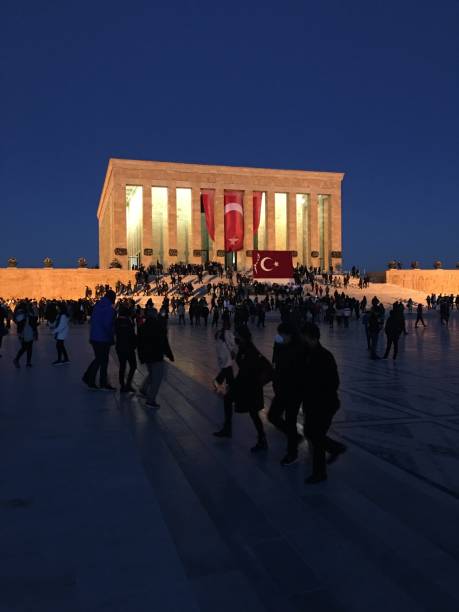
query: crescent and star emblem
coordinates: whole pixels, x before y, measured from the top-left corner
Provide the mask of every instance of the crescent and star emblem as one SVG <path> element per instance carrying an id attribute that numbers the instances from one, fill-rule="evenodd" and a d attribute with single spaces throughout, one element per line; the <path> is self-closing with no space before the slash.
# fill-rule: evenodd
<path id="1" fill-rule="evenodd" d="M 275 261 L 270 257 L 263 257 L 265 258 L 261 259 L 260 265 L 261 269 L 267 272 L 271 272 L 274 268 L 279 266 L 279 262 Z M 269 259 L 272 263 L 273 261 L 273 266 L 269 268 L 268 268 L 266 263 Z"/>

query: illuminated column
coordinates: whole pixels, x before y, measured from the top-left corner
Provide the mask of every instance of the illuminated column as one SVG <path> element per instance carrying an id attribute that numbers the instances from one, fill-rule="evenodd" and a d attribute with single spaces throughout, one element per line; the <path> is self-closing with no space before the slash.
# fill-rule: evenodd
<path id="1" fill-rule="evenodd" d="M 115 186 L 115 194 L 113 210 L 113 248 L 109 258 L 109 263 L 116 257 L 120 262 L 123 269 L 128 269 L 127 244 L 126 202 L 126 187 L 125 183 L 117 183 Z M 115 255 L 114 250 L 118 248 L 126 249 L 126 255 Z"/>
<path id="2" fill-rule="evenodd" d="M 267 250 L 275 250 L 275 196 L 274 191 L 268 191 L 266 195 L 266 203 L 267 207 L 266 214 L 267 238 Z"/>
<path id="3" fill-rule="evenodd" d="M 244 220 L 244 249 L 240 252 L 241 254 L 240 269 L 250 269 L 252 265 L 252 257 L 246 255 L 246 250 L 253 250 L 253 190 L 245 190 L 243 198 Z M 239 259 L 239 252 L 238 257 Z"/>
<path id="4" fill-rule="evenodd" d="M 224 256 L 219 256 L 217 251 L 223 252 L 225 247 L 224 244 L 224 191 L 222 187 L 216 187 L 215 192 L 215 241 L 215 261 L 219 262 L 223 264 L 225 260 Z"/>
<path id="5" fill-rule="evenodd" d="M 327 195 L 322 196 L 323 200 L 323 225 L 324 223 L 323 232 L 323 251 L 322 255 L 324 264 L 324 269 L 328 271 L 330 263 L 330 221 L 330 213 L 331 197 Z"/>
<path id="6" fill-rule="evenodd" d="M 201 193 L 199 185 L 192 185 L 192 203 L 191 226 L 192 236 L 190 258 L 189 256 L 190 263 L 201 263 L 201 256 L 194 256 L 194 250 L 201 250 L 202 246 L 201 229 Z"/>
<path id="7" fill-rule="evenodd" d="M 164 257 L 168 265 L 178 262 L 177 256 L 170 256 L 169 250 L 177 250 L 177 217 L 176 194 L 176 183 L 168 183 L 168 250 Z"/>
<path id="8" fill-rule="evenodd" d="M 319 256 L 313 257 L 310 253 L 315 252 L 319 253 L 319 234 L 318 211 L 318 193 L 311 191 L 309 205 L 309 244 L 310 250 L 309 254 L 312 267 L 319 267 L 320 263 Z"/>
<path id="9" fill-rule="evenodd" d="M 296 196 L 296 192 L 289 192 L 287 198 L 288 196 L 287 205 L 287 249 L 293 251 L 298 251 L 297 240 L 297 231 Z M 295 266 L 299 257 L 296 257 L 292 260 Z"/>
<path id="10" fill-rule="evenodd" d="M 143 250 L 152 248 L 152 207 L 151 186 L 144 184 L 143 187 L 143 211 L 142 244 L 141 262 L 148 266 L 152 261 L 156 261 L 156 253 L 153 253 L 153 257 L 145 256 Z"/>
<path id="11" fill-rule="evenodd" d="M 332 252 L 342 252 L 342 228 L 341 205 L 341 193 L 338 191 L 330 195 L 330 243 Z M 335 269 L 337 266 L 342 267 L 342 256 L 339 257 L 334 257 L 330 260 Z"/>

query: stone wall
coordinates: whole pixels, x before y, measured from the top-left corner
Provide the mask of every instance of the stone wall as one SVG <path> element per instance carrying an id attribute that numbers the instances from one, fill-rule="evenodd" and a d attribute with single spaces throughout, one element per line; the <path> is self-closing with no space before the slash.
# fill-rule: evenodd
<path id="1" fill-rule="evenodd" d="M 445 294 L 459 294 L 459 270 L 446 270 L 448 269 L 428 270 L 416 269 L 414 270 L 390 270 L 386 271 L 386 282 L 403 287 L 428 293 Z"/>
<path id="2" fill-rule="evenodd" d="M 86 285 L 94 291 L 96 284 L 109 284 L 113 289 L 119 279 L 125 284 L 130 280 L 135 283 L 135 272 L 117 269 L 62 269 L 56 268 L 42 269 L 0 268 L 0 297 L 7 299 L 27 297 L 37 299 L 43 297 L 52 298 L 75 299 L 84 297 Z"/>

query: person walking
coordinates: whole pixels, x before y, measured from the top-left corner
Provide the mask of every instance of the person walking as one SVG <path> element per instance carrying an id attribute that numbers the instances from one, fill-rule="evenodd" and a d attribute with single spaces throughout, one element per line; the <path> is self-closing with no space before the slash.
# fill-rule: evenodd
<path id="1" fill-rule="evenodd" d="M 377 359 L 381 358 L 377 355 L 377 347 L 379 335 L 381 328 L 380 315 L 377 307 L 373 306 L 368 316 L 368 320 L 366 324 L 368 329 L 370 355 L 372 359 Z"/>
<path id="2" fill-rule="evenodd" d="M 385 331 L 387 339 L 386 350 L 383 357 L 385 359 L 387 359 L 390 353 L 392 346 L 394 347 L 393 353 L 393 357 L 394 361 L 397 357 L 398 351 L 398 344 L 400 336 L 403 331 L 403 321 L 396 310 L 392 309 L 389 314 L 388 318 L 385 325 Z"/>
<path id="3" fill-rule="evenodd" d="M 108 381 L 108 367 L 110 347 L 114 344 L 114 331 L 115 313 L 114 306 L 116 299 L 116 293 L 112 290 L 108 290 L 105 295 L 96 303 L 91 314 L 90 329 L 90 343 L 94 352 L 94 358 L 88 367 L 82 378 L 83 382 L 92 389 L 116 390 Z M 100 369 L 100 388 L 96 384 L 96 377 Z"/>
<path id="4" fill-rule="evenodd" d="M 237 348 L 233 334 L 231 331 L 229 322 L 225 322 L 222 329 L 215 334 L 217 359 L 219 372 L 213 383 L 217 392 L 222 392 L 227 391 L 234 381 L 233 362 L 237 352 Z M 225 434 L 232 432 L 224 429 L 214 433 L 218 437 L 229 437 Z M 221 388 L 225 383 L 226 389 Z"/>
<path id="5" fill-rule="evenodd" d="M 415 326 L 413 327 L 417 328 L 419 323 L 422 323 L 423 327 L 426 327 L 426 325 L 423 318 L 423 307 L 422 303 L 418 303 L 416 311 L 416 319 Z"/>
<path id="6" fill-rule="evenodd" d="M 221 431 L 226 431 L 225 435 L 221 435 L 217 437 L 231 437 L 233 404 L 237 413 L 248 413 L 255 427 L 257 434 L 257 442 L 250 450 L 254 452 L 267 450 L 268 446 L 263 424 L 258 413 L 264 408 L 263 386 L 269 381 L 272 376 L 271 364 L 258 350 L 253 343 L 251 334 L 247 326 L 242 326 L 237 330 L 235 339 L 238 349 L 236 360 L 238 372 L 224 397 L 224 406 L 225 422 Z"/>
<path id="7" fill-rule="evenodd" d="M 132 382 L 137 365 L 135 350 L 137 345 L 137 339 L 134 324 L 132 320 L 130 310 L 127 305 L 122 304 L 119 308 L 117 317 L 115 323 L 115 347 L 119 363 L 119 380 L 121 393 L 133 392 Z M 126 365 L 129 364 L 129 372 L 126 380 L 125 380 Z"/>
<path id="8" fill-rule="evenodd" d="M 66 302 L 60 302 L 57 306 L 57 316 L 54 323 L 50 324 L 50 328 L 52 329 L 56 342 L 57 358 L 51 365 L 61 365 L 70 363 L 67 351 L 65 345 L 65 341 L 68 335 L 69 329 L 69 318 Z"/>
<path id="9" fill-rule="evenodd" d="M 310 445 L 312 457 L 312 474 L 305 479 L 305 484 L 315 484 L 327 480 L 327 468 L 326 453 L 329 453 L 328 464 L 332 463 L 342 454 L 346 451 L 346 446 L 327 435 L 333 419 L 340 406 L 338 391 L 340 382 L 336 362 L 331 352 L 324 348 L 320 342 L 320 331 L 317 325 L 307 322 L 301 327 L 301 338 L 306 348 L 303 374 L 302 378 L 303 388 L 304 435 Z"/>
<path id="10" fill-rule="evenodd" d="M 156 408 L 160 406 L 156 401 L 160 386 L 164 376 L 165 365 L 164 360 L 165 356 L 173 363 L 174 357 L 168 341 L 166 325 L 164 321 L 159 319 L 157 311 L 153 307 L 146 310 L 146 319 L 144 324 L 139 328 L 138 335 L 138 354 L 141 363 L 146 365 L 148 372 L 141 386 L 140 393 L 146 397 L 146 406 Z"/>
<path id="11" fill-rule="evenodd" d="M 23 354 L 26 353 L 26 367 L 32 367 L 31 358 L 32 360 L 33 342 L 38 339 L 37 324 L 37 319 L 34 315 L 30 303 L 26 302 L 21 302 L 16 309 L 14 316 L 14 320 L 17 326 L 17 334 L 21 343 L 21 347 L 13 361 L 16 368 L 20 368 L 20 360 Z"/>
<path id="12" fill-rule="evenodd" d="M 293 464 L 298 460 L 298 445 L 302 438 L 297 431 L 297 419 L 302 400 L 302 379 L 304 362 L 302 346 L 297 333 L 291 324 L 282 323 L 278 326 L 275 338 L 272 361 L 274 365 L 273 383 L 274 397 L 268 412 L 268 420 L 287 436 L 287 451 L 280 464 L 286 466 Z"/>

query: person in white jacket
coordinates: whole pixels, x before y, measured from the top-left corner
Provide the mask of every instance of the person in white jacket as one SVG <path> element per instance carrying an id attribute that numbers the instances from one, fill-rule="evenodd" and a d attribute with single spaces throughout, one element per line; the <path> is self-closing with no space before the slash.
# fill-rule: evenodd
<path id="1" fill-rule="evenodd" d="M 237 348 L 234 336 L 231 331 L 229 321 L 225 321 L 222 329 L 215 333 L 217 360 L 219 372 L 214 381 L 214 385 L 217 392 L 222 395 L 226 394 L 234 381 L 235 373 L 233 369 L 234 358 L 237 352 Z M 224 427 L 222 430 L 214 433 L 217 437 L 231 437 L 231 432 Z"/>
<path id="2" fill-rule="evenodd" d="M 56 341 L 57 356 L 57 360 L 52 363 L 52 365 L 61 365 L 70 363 L 67 351 L 64 342 L 68 336 L 69 326 L 69 318 L 66 303 L 61 301 L 58 305 L 58 314 L 54 323 L 51 327 L 54 333 L 54 337 Z"/>

